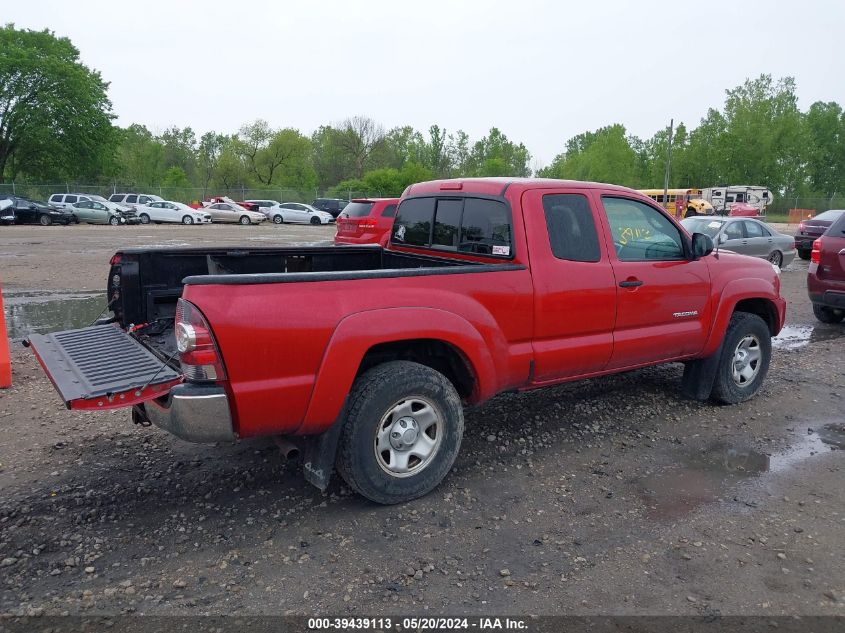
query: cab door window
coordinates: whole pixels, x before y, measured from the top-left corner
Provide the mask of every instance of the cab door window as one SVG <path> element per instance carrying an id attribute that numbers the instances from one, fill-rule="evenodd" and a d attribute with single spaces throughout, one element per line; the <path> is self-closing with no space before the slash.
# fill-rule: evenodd
<path id="1" fill-rule="evenodd" d="M 618 260 L 624 261 L 685 260 L 684 244 L 680 231 L 667 217 L 653 207 L 635 200 L 605 196 L 603 202 Z"/>

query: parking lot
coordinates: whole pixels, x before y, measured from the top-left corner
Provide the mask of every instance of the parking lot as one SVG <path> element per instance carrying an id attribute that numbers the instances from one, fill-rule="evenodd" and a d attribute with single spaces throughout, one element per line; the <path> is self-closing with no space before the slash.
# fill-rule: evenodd
<path id="1" fill-rule="evenodd" d="M 13 388 L 0 394 L 0 613 L 291 614 L 489 613 L 530 614 L 845 614 L 845 473 L 840 449 L 845 447 L 845 326 L 816 323 L 805 290 L 807 262 L 798 260 L 781 274 L 789 325 L 778 341 L 767 383 L 758 397 L 734 408 L 691 402 L 679 395 L 682 366 L 670 365 L 523 394 L 506 394 L 467 412 L 465 440 L 453 473 L 429 496 L 400 506 L 380 507 L 350 493 L 336 477 L 325 495 L 304 482 L 297 464 L 284 462 L 272 440 L 246 441 L 231 445 L 191 445 L 154 428 L 134 427 L 127 412 L 67 412 L 30 352 L 13 344 Z M 109 256 L 120 247 L 292 244 L 332 239 L 334 226 L 91 226 L 3 227 L 0 275 L 5 299 L 25 321 L 26 305 L 55 301 L 54 329 L 98 313 L 96 298 L 82 310 L 76 302 L 97 296 L 105 286 Z"/>

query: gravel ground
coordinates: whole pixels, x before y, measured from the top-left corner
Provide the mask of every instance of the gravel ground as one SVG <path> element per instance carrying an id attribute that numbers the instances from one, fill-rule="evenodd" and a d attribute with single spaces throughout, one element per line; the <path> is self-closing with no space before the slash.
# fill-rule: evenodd
<path id="1" fill-rule="evenodd" d="M 158 430 L 133 426 L 126 411 L 90 413 L 67 412 L 29 352 L 14 346 L 14 386 L 0 396 L 0 614 L 480 614 L 845 614 L 845 473 L 841 449 L 845 444 L 845 327 L 814 323 L 805 291 L 806 263 L 798 261 L 782 274 L 790 328 L 778 347 L 765 388 L 756 399 L 733 408 L 690 402 L 679 396 L 681 365 L 671 365 L 529 393 L 504 395 L 468 412 L 465 440 L 453 474 L 430 496 L 398 507 L 378 507 L 349 492 L 336 478 L 325 495 L 304 482 L 296 464 L 284 462 L 270 440 L 208 446 L 187 444 Z M 269 244 L 331 238 L 331 227 L 90 227 L 0 228 L 2 277 L 5 290 L 83 291 L 103 288 L 109 255 L 118 247 L 160 244 Z"/>

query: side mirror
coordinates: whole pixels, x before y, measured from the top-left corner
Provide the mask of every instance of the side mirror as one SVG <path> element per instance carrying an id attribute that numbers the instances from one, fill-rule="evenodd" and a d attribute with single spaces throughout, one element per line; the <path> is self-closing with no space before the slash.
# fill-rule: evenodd
<path id="1" fill-rule="evenodd" d="M 728 237 L 726 233 L 721 233 L 718 239 L 720 244 L 723 244 L 727 242 L 729 238 Z"/>
<path id="2" fill-rule="evenodd" d="M 711 237 L 702 233 L 694 233 L 692 237 L 692 250 L 694 259 L 698 259 L 711 253 L 714 249 L 714 244 Z"/>

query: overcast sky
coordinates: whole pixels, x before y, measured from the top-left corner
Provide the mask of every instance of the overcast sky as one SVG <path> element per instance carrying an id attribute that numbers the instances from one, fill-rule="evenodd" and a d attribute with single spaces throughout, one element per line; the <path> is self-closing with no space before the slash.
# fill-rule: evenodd
<path id="1" fill-rule="evenodd" d="M 845 102 L 844 1 L 815 1 L 611 1 L 591 0 L 574 3 L 533 0 L 501 2 L 324 0 L 285 2 L 238 0 L 113 2 L 30 0 L 4 3 L 1 19 L 26 28 L 48 28 L 74 41 L 85 64 L 100 71 L 108 82 L 118 124 L 141 123 L 158 132 L 172 125 L 230 133 L 246 122 L 263 117 L 275 127 L 295 127 L 308 134 L 318 126 L 358 114 L 370 115 L 388 127 L 408 124 L 425 131 L 434 122 L 450 130 L 463 129 L 475 140 L 497 125 L 510 139 L 526 143 L 538 166 L 549 163 L 572 135 L 619 121 L 632 133 L 647 138 L 673 118 L 695 126 L 710 106 L 722 107 L 725 90 L 762 73 L 796 77 L 802 110 L 816 100 Z"/>

